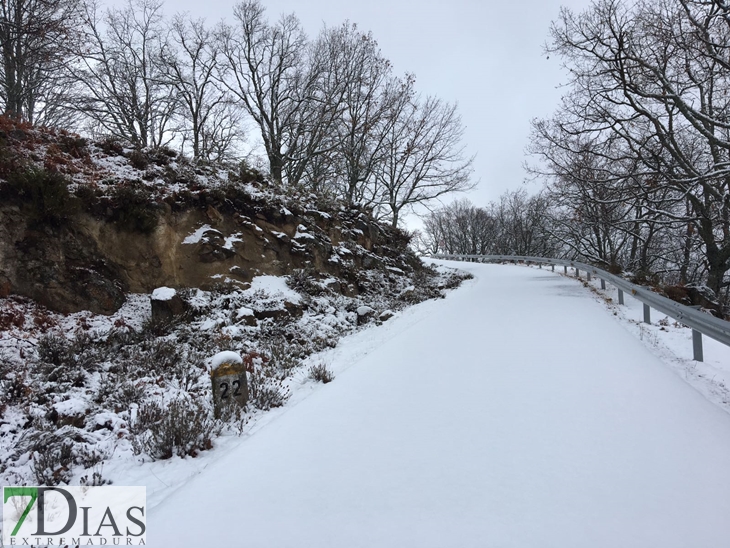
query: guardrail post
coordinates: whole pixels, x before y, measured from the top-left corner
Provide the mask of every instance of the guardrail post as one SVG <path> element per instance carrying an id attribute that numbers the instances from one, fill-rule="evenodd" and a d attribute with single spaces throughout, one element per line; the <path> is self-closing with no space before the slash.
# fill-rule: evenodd
<path id="1" fill-rule="evenodd" d="M 618 290 L 618 295 L 619 303 L 620 305 L 624 305 L 624 294 L 623 290 L 619 289 Z"/>
<path id="2" fill-rule="evenodd" d="M 555 270 L 555 265 L 554 264 L 552 265 L 551 266 L 553 273 Z"/>
<path id="3" fill-rule="evenodd" d="M 589 281 L 590 283 L 591 279 L 591 273 L 589 272 L 587 272 L 587 281 Z"/>
<path id="4" fill-rule="evenodd" d="M 579 278 L 580 276 L 580 272 L 578 268 L 576 266 L 575 271 L 576 278 Z"/>
<path id="5" fill-rule="evenodd" d="M 651 323 L 650 316 L 650 306 L 644 303 L 643 305 L 644 323 L 650 324 Z"/>
<path id="6" fill-rule="evenodd" d="M 604 279 L 601 279 L 601 289 L 604 290 L 606 289 L 606 283 Z"/>
<path id="7" fill-rule="evenodd" d="M 693 357 L 695 361 L 703 362 L 703 353 L 702 336 L 701 332 L 693 329 L 692 331 L 693 345 Z"/>

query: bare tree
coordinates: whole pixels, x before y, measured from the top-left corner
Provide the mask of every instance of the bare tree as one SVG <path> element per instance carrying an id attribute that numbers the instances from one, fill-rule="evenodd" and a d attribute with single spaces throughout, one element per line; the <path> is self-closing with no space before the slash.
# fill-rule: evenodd
<path id="1" fill-rule="evenodd" d="M 234 108 L 229 94 L 219 86 L 216 77 L 221 68 L 222 58 L 218 42 L 202 20 L 193 20 L 183 15 L 178 15 L 171 21 L 167 42 L 163 45 L 161 70 L 163 81 L 173 89 L 180 103 L 179 115 L 183 121 L 181 131 L 183 144 L 189 144 L 193 159 L 211 161 L 222 159 L 229 155 L 236 139 L 241 117 L 238 109 Z"/>
<path id="2" fill-rule="evenodd" d="M 348 123 L 355 126 L 356 141 L 365 127 L 363 109 L 369 109 L 368 122 L 373 124 L 376 95 L 388 69 L 387 63 L 381 59 L 374 40 L 348 24 L 333 28 L 325 28 L 314 41 L 307 40 L 295 15 L 284 16 L 272 25 L 266 21 L 262 4 L 256 0 L 249 0 L 235 7 L 236 26 L 221 27 L 222 48 L 227 62 L 227 70 L 220 78 L 258 126 L 274 180 L 294 186 L 304 183 L 308 188 L 331 186 L 329 179 L 337 177 L 349 169 L 343 146 Z M 350 169 L 355 161 L 366 158 L 364 150 L 354 151 L 351 147 L 349 158 Z M 347 117 L 345 111 L 348 100 L 357 113 L 356 120 Z M 366 138 L 372 141 L 375 130 L 367 124 Z M 363 168 L 369 172 L 372 168 L 360 166 L 356 177 L 361 180 Z M 355 99 L 355 89 L 367 97 Z M 370 93 L 364 90 L 369 85 Z"/>
<path id="3" fill-rule="evenodd" d="M 304 73 L 306 38 L 295 15 L 283 16 L 273 27 L 265 20 L 265 8 L 256 0 L 241 2 L 234 8 L 235 26 L 222 26 L 219 33 L 227 70 L 220 75 L 222 82 L 240 103 L 258 126 L 270 166 L 270 174 L 275 181 L 282 183 L 292 141 L 296 137 L 299 109 L 307 82 Z"/>
<path id="4" fill-rule="evenodd" d="M 65 69 L 70 60 L 72 46 L 78 42 L 77 28 L 80 22 L 80 5 L 78 0 L 3 0 L 0 4 L 0 51 L 2 58 L 0 65 L 0 96 L 5 114 L 19 120 L 50 125 L 54 125 L 69 120 L 67 106 L 72 85 Z"/>
<path id="5" fill-rule="evenodd" d="M 457 254 L 504 254 L 552 256 L 559 252 L 559 245 L 551 236 L 546 227 L 551 218 L 548 200 L 541 194 L 530 196 L 523 190 L 503 194 L 497 202 L 493 202 L 483 208 L 474 206 L 468 199 L 456 201 L 427 215 L 424 220 L 424 235 L 421 239 L 427 249 L 435 253 L 443 252 Z"/>
<path id="6" fill-rule="evenodd" d="M 338 81 L 333 87 L 341 86 L 342 92 L 333 96 L 341 99 L 341 109 L 334 105 L 331 111 L 341 113 L 336 119 L 330 136 L 334 141 L 331 153 L 325 155 L 333 160 L 333 168 L 330 177 L 337 180 L 342 187 L 341 194 L 348 205 L 370 205 L 377 197 L 375 174 L 378 165 L 382 162 L 385 139 L 393 119 L 387 116 L 403 86 L 411 82 L 410 76 L 405 84 L 391 76 L 391 65 L 381 54 L 373 35 L 360 32 L 354 24 L 345 23 L 340 27 L 326 31 L 329 55 L 324 56 Z"/>
<path id="7" fill-rule="evenodd" d="M 178 104 L 177 94 L 165 80 L 162 70 L 161 55 L 164 37 L 161 0 L 129 0 L 125 7 L 109 9 L 101 15 L 97 3 L 86 4 L 85 27 L 87 35 L 87 44 L 83 57 L 83 66 L 74 73 L 83 86 L 84 92 L 79 101 L 78 108 L 90 120 L 93 131 L 111 134 L 139 147 L 158 147 L 171 141 L 170 130 Z"/>
<path id="8" fill-rule="evenodd" d="M 724 2 L 712 0 L 670 0 L 627 2 L 619 0 L 599 0 L 581 15 L 564 9 L 553 27 L 550 52 L 561 55 L 572 76 L 570 90 L 554 120 L 551 132 L 542 131 L 554 167 L 565 150 L 575 156 L 576 137 L 591 145 L 587 152 L 604 171 L 596 183 L 619 189 L 621 195 L 608 198 L 600 191 L 591 199 L 595 205 L 621 201 L 629 207 L 617 227 L 629 234 L 631 254 L 637 249 L 667 257 L 679 255 L 671 247 L 697 250 L 690 240 L 697 236 L 703 254 L 693 259 L 703 264 L 707 283 L 717 294 L 729 283 L 724 279 L 730 267 L 730 154 L 730 72 L 726 56 L 730 43 L 730 27 Z M 662 242 L 670 248 L 661 250 L 652 248 Z M 657 227 L 674 232 L 671 238 L 665 230 L 655 231 Z M 643 260 L 645 266 L 653 261 Z"/>
<path id="9" fill-rule="evenodd" d="M 384 146 L 384 160 L 377 175 L 382 192 L 381 204 L 388 210 L 392 226 L 397 226 L 403 210 L 431 201 L 445 194 L 467 190 L 475 186 L 470 180 L 472 169 L 473 157 L 466 157 L 462 143 L 464 129 L 456 105 L 450 105 L 437 98 L 429 97 L 424 100 L 407 92 L 394 106 L 389 113 L 393 121 L 386 136 Z"/>
<path id="10" fill-rule="evenodd" d="M 518 190 L 505 192 L 496 203 L 491 203 L 488 209 L 490 216 L 495 219 L 498 229 L 498 233 L 492 245 L 493 252 L 499 254 L 531 255 L 538 256 L 552 256 L 556 254 L 558 247 L 550 232 L 549 227 L 551 206 L 547 197 L 541 193 L 529 196 L 525 190 Z"/>
<path id="11" fill-rule="evenodd" d="M 285 172 L 287 181 L 291 186 L 303 183 L 306 188 L 310 186 L 304 179 L 311 163 L 333 153 L 339 143 L 336 133 L 337 122 L 342 116 L 345 91 L 353 74 L 351 67 L 351 58 L 347 51 L 349 33 L 345 30 L 325 28 L 314 41 L 307 44 L 301 76 L 297 107 L 292 116 L 294 123 L 289 135 Z"/>
<path id="12" fill-rule="evenodd" d="M 486 209 L 476 207 L 466 198 L 429 213 L 424 219 L 425 242 L 432 253 L 465 254 L 487 254 L 493 252 L 493 245 L 497 238 L 498 228 L 495 218 L 490 215 Z"/>

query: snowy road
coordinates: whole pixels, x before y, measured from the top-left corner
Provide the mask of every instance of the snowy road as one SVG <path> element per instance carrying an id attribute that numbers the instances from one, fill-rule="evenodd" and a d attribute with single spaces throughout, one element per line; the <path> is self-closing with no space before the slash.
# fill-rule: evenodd
<path id="1" fill-rule="evenodd" d="M 312 547 L 435 548 L 479 547 L 560 548 L 725 548 L 730 546 L 730 415 L 702 397 L 634 338 L 577 282 L 548 272 L 523 267 L 467 264 L 476 277 L 443 300 L 423 303 L 378 328 L 357 334 L 336 351 L 335 370 L 342 369 L 333 383 L 319 388 L 228 453 L 150 512 L 147 538 L 150 546 L 232 546 L 244 548 Z"/>

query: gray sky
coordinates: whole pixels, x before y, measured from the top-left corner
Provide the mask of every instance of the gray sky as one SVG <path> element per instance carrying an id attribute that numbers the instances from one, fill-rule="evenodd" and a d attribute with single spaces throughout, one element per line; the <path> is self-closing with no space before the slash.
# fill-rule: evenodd
<path id="1" fill-rule="evenodd" d="M 545 59 L 542 51 L 551 21 L 557 17 L 561 4 L 580 11 L 589 6 L 590 0 L 525 0 L 521 2 L 477 0 L 422 0 L 415 2 L 400 0 L 264 0 L 270 18 L 274 19 L 283 13 L 296 13 L 310 36 L 315 34 L 325 25 L 337 25 L 347 20 L 357 24 L 361 30 L 372 31 L 386 58 L 392 60 L 396 73 L 415 72 L 418 91 L 458 103 L 466 131 L 465 139 L 469 152 L 477 154 L 474 176 L 480 180 L 478 188 L 467 195 L 478 206 L 496 198 L 507 189 L 519 189 L 525 176 L 522 166 L 532 118 L 549 116 L 557 106 L 561 91 L 556 87 L 566 79 L 556 58 Z M 165 10 L 168 15 L 178 11 L 187 11 L 212 23 L 231 17 L 233 0 L 167 0 Z"/>

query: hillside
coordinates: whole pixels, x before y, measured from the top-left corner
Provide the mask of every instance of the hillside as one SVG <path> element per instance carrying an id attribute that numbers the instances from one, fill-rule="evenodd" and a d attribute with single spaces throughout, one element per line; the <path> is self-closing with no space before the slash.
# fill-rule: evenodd
<path id="1" fill-rule="evenodd" d="M 262 175 L 243 166 L 196 166 L 171 150 L 143 151 L 130 149 L 113 140 L 91 142 L 66 132 L 35 129 L 0 118 L 0 287 L 0 375 L 2 379 L 0 475 L 7 485 L 101 484 L 124 480 L 124 463 L 192 457 L 215 446 L 220 436 L 245 433 L 252 418 L 286 403 L 294 379 L 329 382 L 331 374 L 315 355 L 337 345 L 338 338 L 365 326 L 383 323 L 407 306 L 434 297 L 459 284 L 465 275 L 425 266 L 408 248 L 408 235 L 375 222 L 365 211 L 344 208 L 322 197 L 273 186 Z M 250 398 L 246 409 L 214 419 L 211 397 L 210 357 L 229 349 L 241 355 L 246 363 Z"/>

